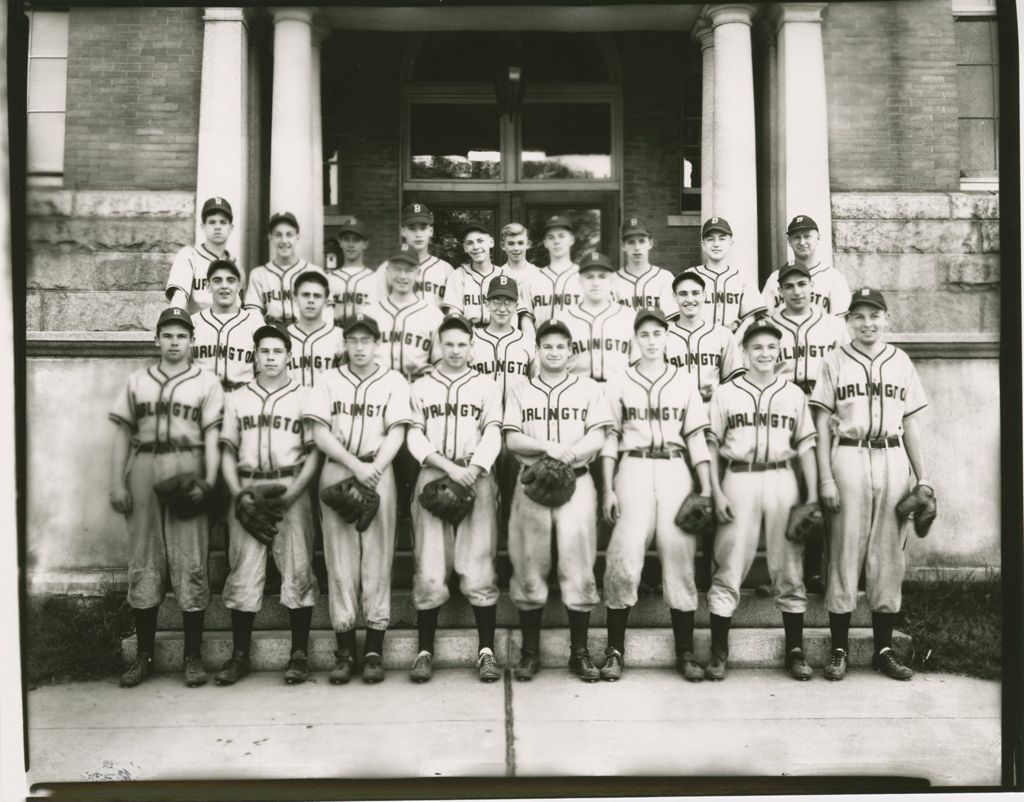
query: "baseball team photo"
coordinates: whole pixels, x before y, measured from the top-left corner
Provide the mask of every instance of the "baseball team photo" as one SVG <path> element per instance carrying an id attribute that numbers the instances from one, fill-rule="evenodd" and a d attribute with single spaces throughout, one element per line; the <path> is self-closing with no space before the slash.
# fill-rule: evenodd
<path id="1" fill-rule="evenodd" d="M 523 778 L 547 778 L 546 796 L 600 789 L 601 777 L 645 777 L 647 793 L 740 793 L 756 777 L 763 794 L 1016 787 L 1014 664 L 1020 551 L 1002 496 L 1020 455 L 999 358 L 1020 287 L 1000 270 L 1019 256 L 1017 235 L 1000 234 L 1000 184 L 1017 129 L 999 135 L 1017 83 L 1015 8 L 1001 0 L 894 0 L 729 4 L 408 2 L 304 7 L 9 6 L 10 43 L 23 65 L 8 78 L 12 185 L 16 326 L 23 349 L 21 676 L 25 771 L 22 796 L 148 792 L 171 800 L 190 783 L 239 783 L 240 798 L 373 798 L 399 779 L 427 782 L 388 794 L 494 797 Z"/>

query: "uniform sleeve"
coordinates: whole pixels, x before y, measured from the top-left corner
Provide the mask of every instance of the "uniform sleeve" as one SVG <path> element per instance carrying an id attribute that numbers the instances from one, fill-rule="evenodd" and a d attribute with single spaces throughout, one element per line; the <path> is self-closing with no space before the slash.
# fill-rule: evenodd
<path id="1" fill-rule="evenodd" d="M 517 282 L 517 287 L 519 295 L 518 305 L 520 314 L 524 314 L 532 318 L 535 317 L 533 301 L 533 295 L 529 278 L 528 276 Z"/>
<path id="2" fill-rule="evenodd" d="M 607 396 L 601 387 L 592 381 L 591 384 L 595 387 L 588 404 L 585 431 L 589 433 L 593 428 L 608 427 L 613 426 L 613 418 L 610 404 Z"/>
<path id="3" fill-rule="evenodd" d="M 622 384 L 617 380 L 610 380 L 603 388 L 608 404 L 608 409 L 611 421 L 610 432 L 615 434 L 617 438 L 622 436 Z"/>
<path id="4" fill-rule="evenodd" d="M 526 383 L 519 383 L 510 387 L 505 402 L 502 426 L 503 431 L 523 432 L 522 423 L 522 408 L 520 388 Z"/>
<path id="5" fill-rule="evenodd" d="M 799 455 L 816 446 L 816 430 L 808 402 L 802 391 L 797 390 L 794 394 L 799 393 L 798 411 L 795 428 L 793 434 L 793 445 Z"/>
<path id="6" fill-rule="evenodd" d="M 842 315 L 848 312 L 852 297 L 846 277 L 833 266 L 835 273 L 835 278 L 830 296 L 830 310 L 833 315 Z"/>
<path id="7" fill-rule="evenodd" d="M 774 270 L 767 279 L 762 293 L 762 305 L 769 311 L 774 311 L 781 299 L 778 296 L 778 282 L 779 270 Z"/>
<path id="8" fill-rule="evenodd" d="M 218 379 L 211 373 L 202 374 L 207 384 L 206 390 L 202 405 L 200 425 L 204 433 L 212 428 L 220 426 L 223 419 L 225 401 L 224 392 Z"/>
<path id="9" fill-rule="evenodd" d="M 265 306 L 262 299 L 260 284 L 261 273 L 261 269 L 258 267 L 253 269 L 248 279 L 243 307 L 258 310 L 261 314 L 265 314 Z"/>
<path id="10" fill-rule="evenodd" d="M 115 399 L 108 417 L 116 423 L 124 425 L 133 432 L 137 431 L 137 420 L 135 414 L 135 384 L 134 377 L 130 377 L 124 388 Z"/>
<path id="11" fill-rule="evenodd" d="M 720 386 L 712 395 L 708 410 L 709 428 L 707 437 L 719 447 L 724 441 L 727 429 L 724 411 L 722 405 L 723 390 Z"/>
<path id="12" fill-rule="evenodd" d="M 431 444 L 425 434 L 425 422 L 422 412 L 422 406 L 415 382 L 410 391 L 410 401 L 411 425 L 407 432 L 406 439 L 407 448 L 415 460 L 421 465 L 429 455 L 437 451 L 436 447 Z"/>
<path id="13" fill-rule="evenodd" d="M 460 272 L 461 268 L 458 270 L 453 270 L 446 279 L 442 296 L 443 300 L 442 306 L 448 309 L 463 313 L 464 309 L 462 287 L 462 282 Z"/>
<path id="14" fill-rule="evenodd" d="M 907 396 L 905 403 L 905 411 L 903 417 L 905 419 L 923 410 L 927 405 L 923 387 L 916 369 L 907 356 L 908 369 Z"/>
<path id="15" fill-rule="evenodd" d="M 237 454 L 239 446 L 239 431 L 234 400 L 235 394 L 226 394 L 224 405 L 223 423 L 221 429 L 219 437 L 219 443 L 228 447 Z"/>
<path id="16" fill-rule="evenodd" d="M 848 326 L 844 317 L 837 316 L 832 318 L 834 327 L 834 337 L 835 347 L 838 348 L 851 342 Z"/>
<path id="17" fill-rule="evenodd" d="M 765 311 L 769 309 L 762 296 L 757 290 L 756 284 L 752 283 L 747 283 L 744 287 L 741 298 L 739 314 L 741 320 L 746 319 Z"/>
<path id="18" fill-rule="evenodd" d="M 732 333 L 725 330 L 724 340 L 721 353 L 720 378 L 721 383 L 728 381 L 744 373 L 746 369 L 743 362 L 738 339 Z"/>
<path id="19" fill-rule="evenodd" d="M 667 318 L 678 315 L 679 310 L 671 285 L 671 281 L 665 285 L 660 294 L 659 301 L 659 306 L 665 314 Z"/>
<path id="20" fill-rule="evenodd" d="M 185 247 L 178 251 L 174 258 L 169 273 L 165 291 L 166 299 L 170 300 L 175 290 L 183 291 L 187 299 L 191 297 L 191 290 L 193 282 L 193 268 L 189 257 L 191 248 Z"/>
<path id="21" fill-rule="evenodd" d="M 332 420 L 330 398 L 324 381 L 318 381 L 307 393 L 304 401 L 302 413 L 303 420 L 315 424 L 322 424 L 331 430 Z"/>
<path id="22" fill-rule="evenodd" d="M 835 413 L 835 393 L 837 362 L 833 355 L 839 353 L 838 349 L 832 352 L 823 359 L 816 383 L 809 400 L 810 406 L 824 409 L 830 413 Z"/>
<path id="23" fill-rule="evenodd" d="M 395 373 L 392 378 L 391 394 L 386 406 L 384 418 L 385 432 L 398 425 L 409 425 L 412 421 L 412 414 L 410 400 L 410 386 L 400 374 Z"/>
<path id="24" fill-rule="evenodd" d="M 707 436 L 698 436 L 691 439 L 692 435 L 707 431 L 709 426 L 708 416 L 698 388 L 694 387 L 687 402 L 682 431 L 686 442 L 691 464 L 695 466 L 700 463 L 710 461 L 710 453 L 707 447 Z"/>

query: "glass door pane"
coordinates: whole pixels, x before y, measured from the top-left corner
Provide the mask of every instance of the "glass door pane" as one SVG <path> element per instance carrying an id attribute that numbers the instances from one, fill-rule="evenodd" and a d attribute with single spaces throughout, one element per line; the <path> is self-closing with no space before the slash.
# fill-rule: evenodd
<path id="1" fill-rule="evenodd" d="M 565 197 L 556 197 L 555 193 L 522 193 L 514 207 L 516 211 L 516 219 L 528 228 L 531 245 L 528 255 L 528 260 L 539 266 L 546 266 L 549 261 L 547 252 L 543 245 L 543 225 L 551 215 L 564 215 L 572 221 L 575 240 L 572 250 L 573 261 L 578 262 L 587 252 L 598 251 L 607 255 L 615 266 L 619 263 L 619 255 L 615 237 L 619 215 L 617 197 L 614 192 L 564 193 Z"/>
<path id="2" fill-rule="evenodd" d="M 458 268 L 467 261 L 462 242 L 465 226 L 472 221 L 487 227 L 496 241 L 502 224 L 499 220 L 498 207 L 496 203 L 482 204 L 475 202 L 473 198 L 467 197 L 463 202 L 438 204 L 423 200 L 434 213 L 434 234 L 431 252 Z M 497 244 L 491 254 L 492 261 L 499 257 Z"/>

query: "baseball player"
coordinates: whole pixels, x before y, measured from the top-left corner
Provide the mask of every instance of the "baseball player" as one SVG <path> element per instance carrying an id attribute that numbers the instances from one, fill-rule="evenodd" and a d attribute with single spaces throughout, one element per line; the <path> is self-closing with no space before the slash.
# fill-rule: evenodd
<path id="1" fill-rule="evenodd" d="M 841 681 L 847 668 L 849 618 L 856 605 L 859 573 L 864 570 L 867 598 L 872 614 L 874 645 L 873 668 L 897 680 L 911 679 L 913 671 L 900 663 L 891 648 L 892 631 L 901 605 L 901 587 L 905 569 L 906 528 L 901 531 L 894 507 L 912 486 L 911 471 L 920 485 L 929 486 L 921 443 L 919 414 L 927 404 L 918 374 L 907 354 L 883 340 L 889 321 L 884 295 L 873 288 L 855 290 L 847 317 L 853 341 L 826 354 L 810 400 L 817 429 L 821 505 L 830 518 L 825 606 L 829 610 L 832 652 L 825 677 Z"/>
<path id="2" fill-rule="evenodd" d="M 581 303 L 563 308 L 556 314 L 556 319 L 561 320 L 571 333 L 573 358 L 570 363 L 570 371 L 603 382 L 614 375 L 620 374 L 629 364 L 634 341 L 633 312 L 627 307 L 615 302 L 612 296 L 611 283 L 614 271 L 607 257 L 597 252 L 590 252 L 582 260 L 578 269 L 583 298 Z"/>
<path id="3" fill-rule="evenodd" d="M 253 336 L 260 376 L 227 397 L 221 439 L 223 473 L 235 507 L 254 503 L 243 491 L 259 485 L 280 484 L 288 487 L 282 498 L 285 508 L 270 550 L 281 577 L 280 603 L 289 610 L 291 633 L 290 657 L 284 676 L 286 684 L 302 683 L 309 677 L 308 644 L 312 613 L 320 592 L 312 563 L 314 544 L 313 509 L 308 487 L 319 467 L 320 456 L 314 447 L 308 425 L 301 422 L 307 389 L 289 375 L 288 364 L 293 348 L 288 334 L 277 327 L 265 325 Z M 214 678 L 217 685 L 231 685 L 250 672 L 250 646 L 254 620 L 262 605 L 268 547 L 251 535 L 232 513 L 229 517 L 228 557 L 231 568 L 223 589 L 224 606 L 232 611 L 233 653 Z"/>
<path id="4" fill-rule="evenodd" d="M 612 290 L 619 303 L 633 310 L 645 307 L 659 307 L 669 314 L 677 312 L 672 287 L 672 272 L 652 265 L 650 261 L 650 253 L 654 243 L 648 225 L 641 219 L 634 216 L 627 219 L 622 228 L 621 235 L 622 249 L 625 256 L 625 264 L 614 274 Z"/>
<path id="5" fill-rule="evenodd" d="M 740 598 L 740 585 L 753 564 L 763 526 L 772 593 L 783 617 L 786 645 L 785 667 L 793 678 L 807 681 L 813 674 L 804 657 L 802 637 L 806 597 L 802 568 L 803 545 L 785 537 L 790 512 L 800 501 L 798 483 L 789 461 L 798 456 L 807 486 L 807 503 L 817 502 L 814 426 L 805 396 L 797 386 L 774 374 L 779 355 L 781 332 L 766 319 L 751 322 L 743 334 L 743 349 L 749 366 L 746 374 L 718 387 L 712 397 L 709 411 L 712 494 L 719 523 L 714 542 L 714 570 L 707 600 L 711 619 L 712 653 L 704 674 L 709 680 L 723 680 L 727 671 L 729 623 Z M 724 463 L 724 477 L 719 477 L 719 456 Z"/>
<path id="6" fill-rule="evenodd" d="M 269 219 L 268 234 L 272 256 L 271 261 L 250 271 L 244 304 L 245 308 L 259 309 L 268 323 L 286 327 L 297 320 L 298 313 L 294 295 L 295 289 L 294 282 L 298 276 L 310 270 L 322 272 L 321 268 L 297 257 L 296 248 L 299 237 L 299 224 L 292 212 L 277 212 Z"/>
<path id="7" fill-rule="evenodd" d="M 728 257 L 734 245 L 733 232 L 728 222 L 723 217 L 711 217 L 702 226 L 702 249 L 705 255 L 705 263 L 689 269 L 700 274 L 706 283 L 705 316 L 710 323 L 725 326 L 735 333 L 744 322 L 764 312 L 765 308 L 756 284 L 743 278 L 739 270 L 729 265 Z"/>
<path id="8" fill-rule="evenodd" d="M 207 678 L 200 658 L 204 613 L 210 599 L 207 566 L 209 533 L 205 514 L 184 520 L 177 519 L 155 495 L 154 484 L 181 473 L 191 472 L 203 478 L 210 487 L 216 482 L 218 471 L 217 439 L 223 415 L 224 393 L 215 375 L 188 362 L 194 328 L 190 317 L 182 308 L 173 306 L 163 311 L 157 322 L 155 340 L 160 352 L 159 362 L 130 374 L 126 388 L 118 395 L 109 416 L 115 425 L 110 498 L 112 508 L 126 517 L 129 540 L 129 581 L 127 601 L 133 609 L 137 638 L 137 658 L 119 680 L 122 687 L 136 687 L 152 672 L 158 609 L 169 584 L 183 613 L 185 685 L 194 687 L 205 684 Z"/>
<path id="9" fill-rule="evenodd" d="M 357 612 L 361 606 L 367 627 L 362 672 L 363 682 L 376 683 L 384 679 L 382 660 L 383 638 L 390 619 L 391 568 L 394 554 L 396 525 L 395 484 L 390 467 L 411 422 L 409 386 L 401 375 L 375 362 L 375 353 L 380 331 L 376 321 L 367 315 L 358 315 L 344 323 L 347 363 L 323 375 L 309 393 L 303 418 L 312 422 L 315 443 L 325 457 L 320 484 L 320 490 L 352 476 L 378 493 L 381 505 L 369 527 L 361 534 L 328 505 L 321 504 L 323 538 L 329 585 L 330 615 L 337 641 L 336 664 L 328 679 L 335 684 L 346 684 L 351 676 L 356 651 L 355 630 Z"/>
<path id="10" fill-rule="evenodd" d="M 500 233 L 500 248 L 506 255 L 506 262 L 503 266 L 506 272 L 519 283 L 536 273 L 538 267 L 527 260 L 527 255 L 531 244 L 527 230 L 521 223 L 513 222 L 504 226 Z"/>
<path id="11" fill-rule="evenodd" d="M 850 289 L 844 276 L 834 267 L 821 265 L 817 250 L 820 243 L 820 233 L 814 220 L 806 215 L 796 215 L 787 228 L 787 240 L 794 254 L 794 261 L 787 264 L 798 264 L 807 268 L 813 281 L 813 289 L 811 293 L 811 303 L 821 307 L 824 312 L 834 315 L 844 315 L 850 305 Z M 779 290 L 780 270 L 775 270 L 768 276 L 763 293 L 763 304 L 769 310 L 773 310 L 783 304 L 783 298 Z"/>
<path id="12" fill-rule="evenodd" d="M 407 434 L 408 448 L 421 467 L 414 495 L 418 496 L 426 484 L 446 475 L 459 484 L 473 489 L 477 495 L 470 511 L 457 528 L 425 510 L 418 502 L 412 505 L 415 567 L 413 599 L 417 612 L 419 650 L 411 670 L 412 681 L 423 682 L 431 678 L 435 635 L 440 609 L 450 596 L 446 581 L 453 568 L 460 578 L 461 593 L 472 605 L 478 633 L 477 673 L 481 681 L 493 682 L 502 676 L 493 652 L 497 602 L 499 595 L 494 560 L 497 552 L 496 485 L 490 470 L 501 446 L 502 407 L 499 387 L 494 380 L 467 367 L 472 348 L 474 323 L 456 312 L 447 315 L 439 328 L 442 359 L 434 372 L 414 382 L 411 389 L 413 423 Z"/>
<path id="13" fill-rule="evenodd" d="M 706 284 L 701 274 L 694 270 L 687 270 L 673 278 L 672 287 L 679 312 L 667 334 L 666 353 L 667 361 L 674 366 L 682 368 L 696 379 L 703 401 L 707 403 L 718 386 L 742 374 L 745 370 L 735 336 L 729 329 L 704 317 Z"/>
<path id="14" fill-rule="evenodd" d="M 258 310 L 239 309 L 240 270 L 233 261 L 215 260 L 209 264 L 207 281 L 212 303 L 209 307 L 192 315 L 194 334 L 192 349 L 192 362 L 202 368 L 213 372 L 221 382 L 223 389 L 229 391 L 245 385 L 254 375 L 254 358 L 253 333 L 265 323 Z"/>
<path id="15" fill-rule="evenodd" d="M 371 305 L 378 300 L 379 278 L 373 269 L 366 267 L 364 262 L 365 252 L 369 244 L 366 228 L 362 221 L 350 216 L 343 221 L 337 235 L 343 262 L 338 268 L 325 270 L 330 286 L 329 305 L 333 306 L 334 321 L 338 323 L 358 313 L 367 313 Z"/>
<path id="16" fill-rule="evenodd" d="M 445 296 L 445 286 L 453 268 L 448 262 L 430 254 L 429 247 L 434 234 L 433 221 L 433 214 L 424 204 L 412 203 L 403 208 L 400 234 L 403 243 L 412 249 L 419 262 L 419 275 L 414 288 L 416 296 L 440 308 Z M 385 298 L 389 293 L 386 272 L 378 268 L 378 297 Z"/>
<path id="17" fill-rule="evenodd" d="M 540 669 L 540 624 L 548 593 L 547 577 L 551 567 L 551 538 L 556 537 L 558 552 L 558 578 L 562 600 L 568 610 L 571 644 L 570 670 L 589 683 L 601 678 L 587 648 L 590 611 L 600 602 L 594 572 L 597 541 L 597 497 L 587 465 L 601 452 L 607 430 L 613 423 L 602 387 L 588 377 L 568 373 L 572 334 L 560 320 L 542 322 L 537 331 L 539 373 L 535 379 L 510 386 L 506 400 L 503 426 L 507 447 L 528 466 L 545 455 L 572 465 L 576 475 L 576 489 L 570 500 L 556 509 L 543 506 L 526 497 L 520 475 L 514 491 L 509 522 L 508 549 L 513 571 L 509 589 L 512 601 L 519 610 L 522 629 L 521 659 L 512 672 L 517 680 L 530 680 Z"/>
<path id="18" fill-rule="evenodd" d="M 291 353 L 289 366 L 294 378 L 302 385 L 308 387 L 314 386 L 317 378 L 326 371 L 336 367 L 341 363 L 344 352 L 343 333 L 324 312 L 329 290 L 329 279 L 322 272 L 309 270 L 297 276 L 294 283 L 295 305 L 298 317 L 286 330 L 290 340 Z"/>
<path id="19" fill-rule="evenodd" d="M 692 488 L 690 470 L 684 455 L 686 450 L 699 478 L 701 495 L 711 496 L 709 457 L 705 434 L 709 424 L 695 379 L 686 370 L 665 364 L 668 324 L 664 312 L 658 307 L 639 308 L 634 319 L 640 361 L 609 381 L 606 390 L 614 422 L 608 433 L 602 453 L 603 487 L 608 488 L 602 498 L 602 513 L 614 527 L 606 553 L 604 594 L 607 611 L 608 644 L 600 678 L 613 682 L 621 677 L 624 669 L 625 635 L 630 607 L 635 606 L 646 550 L 655 539 L 662 567 L 665 600 L 670 608 L 676 651 L 676 668 L 688 681 L 700 681 L 705 675 L 693 652 L 694 617 L 698 602 L 694 573 L 697 538 L 680 530 L 673 519 Z"/>
<path id="20" fill-rule="evenodd" d="M 175 256 L 169 273 L 165 294 L 170 305 L 185 309 L 193 315 L 212 304 L 212 299 L 208 284 L 208 268 L 214 260 L 234 261 L 225 247 L 233 225 L 232 208 L 222 196 L 206 199 L 201 210 L 201 214 L 204 242 L 197 245 L 184 247 Z"/>
<path id="21" fill-rule="evenodd" d="M 559 311 L 582 301 L 582 291 L 577 266 L 572 260 L 571 249 L 575 241 L 571 220 L 562 215 L 553 215 L 546 220 L 544 226 L 544 246 L 549 256 L 549 266 L 538 269 L 535 274 L 529 275 L 521 294 L 536 327 L 553 317 Z"/>

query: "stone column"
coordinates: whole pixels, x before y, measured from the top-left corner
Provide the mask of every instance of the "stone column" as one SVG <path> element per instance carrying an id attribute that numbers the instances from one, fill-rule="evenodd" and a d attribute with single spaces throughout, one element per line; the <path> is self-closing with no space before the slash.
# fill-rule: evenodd
<path id="1" fill-rule="evenodd" d="M 234 225 L 228 243 L 229 251 L 244 262 L 246 253 L 249 191 L 248 29 L 243 8 L 207 8 L 204 13 L 204 28 L 197 156 L 196 213 L 196 241 L 202 241 L 201 205 L 207 198 L 218 196 L 225 198 L 232 206 Z"/>
<path id="2" fill-rule="evenodd" d="M 270 212 L 291 211 L 297 218 L 301 231 L 297 255 L 301 258 L 312 260 L 315 222 L 313 212 L 314 189 L 311 178 L 313 113 L 311 108 L 312 56 L 312 10 L 308 8 L 273 8 L 274 34 L 274 60 L 272 102 L 270 188 Z"/>
<path id="3" fill-rule="evenodd" d="M 310 232 L 312 247 L 312 260 L 315 264 L 323 266 L 324 261 L 323 247 L 324 243 L 324 206 L 323 202 L 324 190 L 322 111 L 321 66 L 321 44 L 329 33 L 329 29 L 321 23 L 316 23 L 312 30 L 311 73 L 310 89 L 311 123 L 311 152 L 312 212 L 313 220 Z"/>
<path id="4" fill-rule="evenodd" d="M 713 216 L 714 202 L 714 117 L 715 91 L 714 52 L 714 42 L 713 31 L 706 18 L 701 18 L 693 32 L 693 38 L 700 44 L 702 52 L 702 116 L 701 139 L 701 222 Z"/>
<path id="5" fill-rule="evenodd" d="M 823 264 L 832 264 L 832 236 L 828 149 L 827 101 L 821 23 L 825 3 L 788 3 L 775 6 L 773 13 L 777 40 L 778 98 L 778 125 L 779 180 L 784 213 L 783 227 L 797 214 L 808 214 L 818 223 L 821 239 L 818 253 Z"/>
<path id="6" fill-rule="evenodd" d="M 713 30 L 714 91 L 714 180 L 713 201 L 714 216 L 726 217 L 735 232 L 736 243 L 730 261 L 750 281 L 758 282 L 757 239 L 756 144 L 751 36 L 751 21 L 754 7 L 749 5 L 704 6 Z"/>

